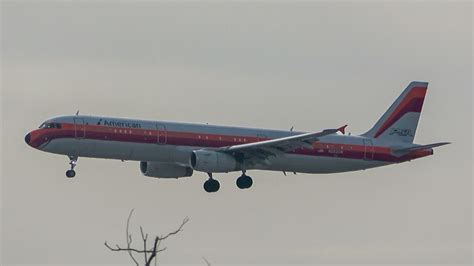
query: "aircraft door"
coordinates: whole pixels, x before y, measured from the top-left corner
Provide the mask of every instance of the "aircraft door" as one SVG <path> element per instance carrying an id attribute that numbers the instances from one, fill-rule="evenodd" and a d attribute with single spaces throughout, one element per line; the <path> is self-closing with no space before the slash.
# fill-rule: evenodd
<path id="1" fill-rule="evenodd" d="M 160 144 L 166 144 L 167 142 L 167 135 L 166 126 L 162 124 L 158 124 L 156 125 L 157 131 L 157 143 Z"/>
<path id="2" fill-rule="evenodd" d="M 368 139 L 364 139 L 363 141 L 364 145 L 364 159 L 367 160 L 373 160 L 374 154 L 374 149 L 372 140 Z"/>
<path id="3" fill-rule="evenodd" d="M 85 122 L 83 118 L 79 118 L 75 117 L 74 120 L 75 134 L 75 138 L 84 138 L 85 136 Z"/>

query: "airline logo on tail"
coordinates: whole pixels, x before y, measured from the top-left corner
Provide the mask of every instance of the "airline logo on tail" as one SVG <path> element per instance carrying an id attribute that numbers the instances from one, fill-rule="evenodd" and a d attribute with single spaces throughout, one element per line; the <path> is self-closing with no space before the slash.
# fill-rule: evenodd
<path id="1" fill-rule="evenodd" d="M 412 130 L 410 129 L 393 128 L 392 128 L 391 132 L 389 133 L 390 135 L 407 136 L 414 136 L 414 134 Z"/>
<path id="2" fill-rule="evenodd" d="M 413 87 L 406 97 L 402 101 L 397 107 L 396 109 L 385 122 L 382 126 L 377 132 L 374 137 L 376 138 L 382 134 L 386 130 L 401 118 L 407 113 L 412 112 L 417 113 L 421 113 L 424 100 L 427 89 L 427 83 L 426 86 L 420 87 L 422 86 Z M 409 129 L 404 129 L 400 131 L 412 131 Z"/>

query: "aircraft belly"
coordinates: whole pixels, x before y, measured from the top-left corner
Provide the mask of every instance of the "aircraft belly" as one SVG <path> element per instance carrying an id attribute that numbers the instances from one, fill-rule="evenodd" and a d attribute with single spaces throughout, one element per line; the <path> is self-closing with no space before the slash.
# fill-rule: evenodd
<path id="1" fill-rule="evenodd" d="M 112 159 L 142 161 L 151 161 L 172 162 L 180 164 L 188 165 L 190 156 L 193 149 L 192 147 L 178 146 L 174 146 L 159 144 L 146 144 L 129 142 L 109 141 L 99 140 L 79 139 L 66 138 L 53 140 L 42 150 L 49 152 L 67 155 L 72 155 L 80 157 L 86 157 Z"/>
<path id="2" fill-rule="evenodd" d="M 128 142 L 97 140 L 83 139 L 66 138 L 53 140 L 42 149 L 45 151 L 60 154 L 82 157 L 113 159 L 139 161 L 151 161 L 170 162 L 188 166 L 190 157 L 193 150 L 199 149 L 199 147 L 181 146 L 175 146 L 159 144 L 148 144 Z M 289 154 L 282 156 L 270 157 L 267 164 L 258 164 L 247 169 L 253 169 L 279 171 L 307 173 L 334 173 L 361 170 L 386 165 L 389 163 L 377 161 L 336 157 L 313 156 Z"/>
<path id="3" fill-rule="evenodd" d="M 332 173 L 354 171 L 377 167 L 389 164 L 388 163 L 377 161 L 372 161 L 357 159 L 352 159 L 336 157 L 310 156 L 300 155 L 284 155 L 286 156 L 281 156 L 270 158 L 267 165 L 257 165 L 254 169 L 266 170 L 281 171 L 307 173 Z"/>

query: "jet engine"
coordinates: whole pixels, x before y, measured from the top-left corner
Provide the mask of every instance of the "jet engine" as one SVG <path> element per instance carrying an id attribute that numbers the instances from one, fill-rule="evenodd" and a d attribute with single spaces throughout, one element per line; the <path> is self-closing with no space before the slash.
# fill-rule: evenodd
<path id="1" fill-rule="evenodd" d="M 223 153 L 214 151 L 206 150 L 197 150 L 192 152 L 190 160 L 190 163 L 193 169 L 199 171 L 210 173 L 228 172 L 235 171 L 239 170 L 239 164 L 233 156 Z"/>
<path id="2" fill-rule="evenodd" d="M 164 178 L 178 178 L 191 176 L 193 173 L 193 169 L 189 167 L 182 166 L 177 164 L 170 163 L 154 162 L 146 162 L 142 161 L 140 164 L 140 170 L 142 174 L 149 177 Z"/>

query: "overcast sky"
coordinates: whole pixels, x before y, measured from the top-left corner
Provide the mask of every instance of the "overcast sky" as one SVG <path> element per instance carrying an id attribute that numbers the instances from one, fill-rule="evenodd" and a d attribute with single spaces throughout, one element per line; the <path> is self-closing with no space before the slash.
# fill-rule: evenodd
<path id="1" fill-rule="evenodd" d="M 140 224 L 150 233 L 165 233 L 175 228 L 186 215 L 192 219 L 184 231 L 164 244 L 169 248 L 158 257 L 161 264 L 203 264 L 202 255 L 215 265 L 230 264 L 320 263 L 433 264 L 470 264 L 472 247 L 472 7 L 471 3 L 278 3 L 140 3 L 104 1 L 69 3 L 2 1 L 1 22 L 2 199 L 1 264 L 130 265 L 128 255 L 110 253 L 102 242 L 123 243 L 126 218 L 131 207 L 136 209 L 131 227 L 137 229 Z M 454 144 L 436 149 L 434 156 L 402 164 L 359 172 L 325 175 L 284 175 L 278 172 L 249 171 L 255 182 L 251 190 L 241 191 L 235 186 L 236 173 L 216 175 L 222 186 L 218 193 L 208 194 L 201 187 L 207 175 L 197 172 L 191 177 L 178 180 L 162 180 L 141 176 L 138 163 L 80 158 L 75 179 L 66 179 L 64 173 L 68 168 L 67 157 L 40 152 L 29 147 L 23 141 L 24 135 L 50 117 L 80 112 L 85 114 L 271 128 L 313 131 L 349 124 L 348 130 L 354 134 L 366 132 L 411 80 L 429 81 L 429 87 L 415 142 L 423 144 L 450 140 Z"/>

